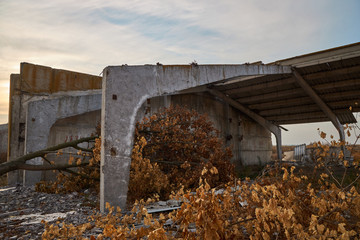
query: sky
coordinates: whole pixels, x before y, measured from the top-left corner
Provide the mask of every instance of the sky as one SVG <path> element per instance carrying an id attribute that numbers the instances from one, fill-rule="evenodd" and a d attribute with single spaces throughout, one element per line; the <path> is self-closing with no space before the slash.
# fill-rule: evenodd
<path id="1" fill-rule="evenodd" d="M 360 0 L 303 0 L 299 1 L 283 0 L 196 0 L 183 0 L 179 1 L 163 0 L 110 0 L 106 1 L 94 0 L 83 1 L 57 0 L 0 0 L 0 124 L 6 123 L 8 118 L 9 78 L 11 73 L 19 73 L 20 63 L 25 62 L 99 75 L 106 66 L 127 64 L 132 65 L 154 64 L 158 62 L 165 64 L 189 64 L 195 60 L 198 64 L 239 64 L 249 62 L 261 61 L 265 63 L 348 44 L 360 42 Z M 338 137 L 333 126 L 329 122 L 319 124 L 295 125 L 285 125 L 289 131 L 283 133 L 283 144 L 296 144 L 307 143 L 319 140 L 317 127 Z"/>

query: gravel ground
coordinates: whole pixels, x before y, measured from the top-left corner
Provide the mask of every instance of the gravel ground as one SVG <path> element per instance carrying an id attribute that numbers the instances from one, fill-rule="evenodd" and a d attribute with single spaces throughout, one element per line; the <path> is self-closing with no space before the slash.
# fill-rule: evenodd
<path id="1" fill-rule="evenodd" d="M 67 223 L 71 223 L 77 225 L 87 222 L 87 216 L 91 215 L 97 211 L 98 201 L 98 196 L 94 193 L 87 190 L 81 193 L 74 192 L 70 194 L 52 194 L 42 193 L 34 191 L 34 187 L 25 187 L 20 186 L 16 187 L 0 187 L 0 239 L 41 239 L 41 236 L 44 231 L 44 225 L 40 222 L 44 220 L 50 223 L 62 220 Z"/>
<path id="2" fill-rule="evenodd" d="M 44 230 L 44 224 L 40 223 L 43 220 L 49 223 L 54 223 L 59 220 L 68 224 L 79 225 L 88 222 L 88 217 L 99 212 L 98 208 L 99 204 L 97 193 L 86 190 L 80 193 L 74 192 L 70 194 L 51 194 L 36 192 L 34 187 L 25 187 L 19 186 L 17 187 L 0 187 L 0 239 L 40 239 Z M 176 200 L 169 200 L 167 201 L 159 201 L 153 204 L 147 205 L 148 212 L 157 216 L 160 212 L 164 213 L 178 209 L 182 203 Z M 102 229 L 94 227 L 84 233 L 83 237 L 88 238 L 102 233 Z M 171 225 L 173 223 L 169 220 L 167 224 Z"/>

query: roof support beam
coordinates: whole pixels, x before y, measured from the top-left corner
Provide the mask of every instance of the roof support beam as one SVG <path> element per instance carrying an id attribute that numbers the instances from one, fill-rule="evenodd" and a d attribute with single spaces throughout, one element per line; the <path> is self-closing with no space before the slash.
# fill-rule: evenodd
<path id="1" fill-rule="evenodd" d="M 268 102 L 275 99 L 282 98 L 287 98 L 297 96 L 303 96 L 304 94 L 303 90 L 299 88 L 295 88 L 297 89 L 293 89 L 281 91 L 271 92 L 273 93 L 261 94 L 252 96 L 244 97 L 236 99 L 238 101 L 242 103 L 248 103 L 246 104 L 252 103 L 250 104 L 261 102 Z"/>
<path id="2" fill-rule="evenodd" d="M 236 109 L 244 113 L 254 120 L 262 126 L 270 131 L 274 134 L 276 138 L 277 148 L 278 159 L 280 160 L 282 159 L 281 140 L 281 129 L 277 126 L 271 123 L 267 120 L 261 116 L 255 113 L 246 107 L 219 91 L 214 89 L 208 89 L 208 92 L 213 95 L 221 99 L 226 102 L 232 106 Z"/>
<path id="3" fill-rule="evenodd" d="M 345 136 L 344 129 L 340 122 L 334 113 L 316 93 L 295 68 L 293 68 L 292 71 L 294 76 L 297 80 L 298 83 L 303 89 L 313 100 L 320 108 L 331 121 L 337 130 L 338 130 L 340 138 L 341 141 L 345 141 Z"/>
<path id="4" fill-rule="evenodd" d="M 235 84 L 234 83 L 235 88 L 225 90 L 225 93 L 230 95 L 232 94 L 236 94 L 238 95 L 249 92 L 253 92 L 265 89 L 272 88 L 276 88 L 281 87 L 285 85 L 295 84 L 296 82 L 294 78 L 292 77 L 284 79 L 268 82 L 255 84 L 253 85 L 242 87 L 235 86 Z"/>

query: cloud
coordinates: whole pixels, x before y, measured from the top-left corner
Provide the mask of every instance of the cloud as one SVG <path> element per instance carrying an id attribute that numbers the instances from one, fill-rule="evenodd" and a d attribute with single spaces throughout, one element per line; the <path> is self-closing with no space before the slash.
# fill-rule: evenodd
<path id="1" fill-rule="evenodd" d="M 20 0 L 0 1 L 0 83 L 7 83 L 11 73 L 18 73 L 20 62 L 28 62 L 99 75 L 107 65 L 136 64 L 154 64 L 158 62 L 165 64 L 187 64 L 195 60 L 200 64 L 213 63 L 241 63 L 259 61 L 269 62 L 277 60 L 358 41 L 360 37 L 357 24 L 360 20 L 360 3 L 356 0 L 349 0 L 345 3 L 333 0 L 304 1 L 260 0 L 244 0 L 240 1 L 228 0 L 219 1 L 211 0 L 184 0 L 180 1 L 160 0 L 134 0 L 130 1 L 118 0 L 101 1 L 97 0 L 80 1 L 66 0 L 40 0 L 34 1 Z M 0 100 L 1 109 L 7 108 L 7 99 Z M 0 85 L 1 97 L 8 90 Z"/>

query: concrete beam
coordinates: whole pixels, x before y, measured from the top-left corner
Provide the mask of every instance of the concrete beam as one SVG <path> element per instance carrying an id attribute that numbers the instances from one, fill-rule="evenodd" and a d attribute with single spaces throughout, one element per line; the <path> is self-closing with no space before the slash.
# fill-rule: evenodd
<path id="1" fill-rule="evenodd" d="M 184 90 L 218 82 L 225 82 L 231 78 L 243 76 L 270 74 L 280 74 L 291 73 L 291 69 L 287 66 L 275 66 L 243 64 L 245 65 L 180 65 L 168 66 L 164 65 L 158 66 L 149 65 L 141 66 L 126 66 L 108 67 L 104 69 L 104 73 L 102 91 L 102 131 L 101 166 L 100 205 L 101 211 L 104 211 L 105 203 L 108 202 L 112 205 L 124 208 L 126 204 L 131 156 L 136 118 L 138 111 L 146 99 L 157 96 L 175 93 Z"/>
<path id="2" fill-rule="evenodd" d="M 297 82 L 303 89 L 312 99 L 320 108 L 330 120 L 338 131 L 339 133 L 340 139 L 341 141 L 345 141 L 345 136 L 344 129 L 340 122 L 336 116 L 333 112 L 326 104 L 316 93 L 295 68 L 292 69 L 294 77 L 297 79 Z"/>
<path id="3" fill-rule="evenodd" d="M 238 102 L 232 99 L 221 92 L 213 89 L 208 89 L 209 93 L 210 93 L 226 102 L 236 109 L 246 114 L 247 115 L 262 126 L 270 131 L 275 135 L 277 143 L 277 149 L 278 157 L 281 161 L 282 158 L 281 141 L 281 129 L 277 126 L 271 123 L 267 120 L 261 116 L 252 111 Z"/>

